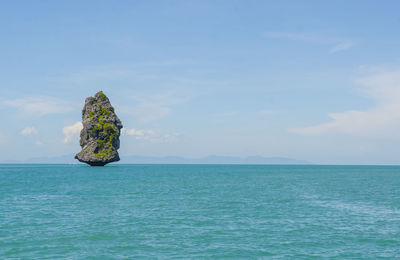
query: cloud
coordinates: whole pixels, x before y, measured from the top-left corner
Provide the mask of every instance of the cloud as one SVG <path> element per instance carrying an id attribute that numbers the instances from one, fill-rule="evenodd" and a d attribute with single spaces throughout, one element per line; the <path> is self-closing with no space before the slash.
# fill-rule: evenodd
<path id="1" fill-rule="evenodd" d="M 187 102 L 190 99 L 187 97 L 182 97 L 176 95 L 175 91 L 170 91 L 162 94 L 151 95 L 144 97 L 133 97 L 134 103 L 135 105 L 131 107 L 121 107 L 117 110 L 123 113 L 135 116 L 140 124 L 145 124 L 153 122 L 161 119 L 167 116 L 172 112 L 171 108 L 172 106 Z"/>
<path id="2" fill-rule="evenodd" d="M 78 138 L 79 135 L 81 130 L 82 130 L 83 126 L 81 122 L 77 122 L 74 124 L 69 126 L 65 126 L 62 130 L 63 133 L 65 137 L 63 141 L 66 144 L 71 142 L 74 138 Z"/>
<path id="3" fill-rule="evenodd" d="M 338 44 L 331 49 L 332 54 L 333 53 L 349 49 L 350 48 L 355 44 L 351 42 L 342 42 Z"/>
<path id="4" fill-rule="evenodd" d="M 3 100 L 1 103 L 10 107 L 17 108 L 23 115 L 28 116 L 41 116 L 49 114 L 56 114 L 69 112 L 73 110 L 69 104 L 64 101 L 51 97 L 27 97 L 29 98 L 24 98 L 9 100 Z"/>
<path id="5" fill-rule="evenodd" d="M 137 140 L 141 140 L 159 143 L 164 142 L 166 142 L 174 140 L 175 138 L 179 136 L 179 134 L 175 133 L 163 133 L 159 131 L 153 130 L 142 130 L 133 128 L 129 129 L 123 128 L 120 133 L 124 136 L 131 136 L 135 138 Z"/>
<path id="6" fill-rule="evenodd" d="M 332 120 L 329 122 L 307 127 L 299 128 L 292 128 L 287 130 L 293 133 L 314 135 L 315 134 L 340 133 L 361 135 L 379 137 L 389 137 L 398 136 L 400 132 L 400 69 L 396 70 L 376 72 L 371 75 L 361 78 L 356 79 L 355 82 L 363 87 L 359 92 L 364 96 L 374 101 L 375 106 L 366 110 L 353 110 L 336 113 L 332 113 L 328 115 Z"/>
<path id="7" fill-rule="evenodd" d="M 38 133 L 37 129 L 33 126 L 29 127 L 27 127 L 20 131 L 20 134 L 26 136 L 33 135 Z"/>
<path id="8" fill-rule="evenodd" d="M 351 48 L 351 47 L 355 46 L 355 42 L 353 40 L 341 38 L 333 37 L 325 37 L 321 35 L 315 33 L 307 32 L 300 32 L 302 33 L 294 32 L 264 32 L 261 36 L 272 39 L 283 39 L 296 41 L 300 41 L 314 44 L 323 45 L 331 45 L 330 53 L 333 53 L 346 50 Z"/>

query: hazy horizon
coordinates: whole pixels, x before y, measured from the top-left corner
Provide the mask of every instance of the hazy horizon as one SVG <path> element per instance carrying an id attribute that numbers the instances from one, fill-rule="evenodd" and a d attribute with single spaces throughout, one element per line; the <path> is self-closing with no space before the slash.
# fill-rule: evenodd
<path id="1" fill-rule="evenodd" d="M 85 98 L 101 90 L 108 96 L 124 126 L 121 138 L 120 156 L 137 155 L 158 157 L 177 156 L 188 158 L 199 158 L 211 155 L 241 157 L 255 156 L 290 158 L 320 164 L 400 164 L 400 55 L 399 15 L 400 1 L 336 1 L 332 2 L 310 1 L 148 1 L 142 2 L 114 1 L 6 1 L 0 11 L 0 32 L 3 36 L 0 45 L 0 87 L 0 121 L 0 161 L 21 161 L 36 157 L 54 157 L 78 153 L 81 112 Z"/>

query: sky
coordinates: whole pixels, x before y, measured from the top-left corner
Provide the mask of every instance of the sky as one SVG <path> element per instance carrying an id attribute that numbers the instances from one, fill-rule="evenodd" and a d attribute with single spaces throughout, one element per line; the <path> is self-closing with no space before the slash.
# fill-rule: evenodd
<path id="1" fill-rule="evenodd" d="M 121 141 L 120 155 L 203 157 L 208 155 L 286 157 L 322 164 L 400 164 L 400 1 L 255 1 L 249 0 L 205 1 L 69 1 L 2 1 L 0 9 L 0 160 L 23 160 L 34 157 L 50 157 L 76 153 L 80 150 L 79 143 L 81 112 L 85 98 L 101 90 L 108 96 L 124 126 Z"/>

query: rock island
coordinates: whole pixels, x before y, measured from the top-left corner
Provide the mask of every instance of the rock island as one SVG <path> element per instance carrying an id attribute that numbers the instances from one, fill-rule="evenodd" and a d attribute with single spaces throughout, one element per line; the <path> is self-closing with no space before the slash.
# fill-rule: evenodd
<path id="1" fill-rule="evenodd" d="M 82 120 L 83 128 L 80 134 L 80 145 L 82 149 L 75 157 L 75 159 L 93 166 L 103 166 L 108 163 L 115 162 L 120 160 L 118 152 L 120 145 L 119 137 L 121 132 L 122 124 L 120 120 L 115 113 L 114 109 L 106 95 L 101 90 L 92 97 L 86 98 L 84 107 L 82 111 Z"/>

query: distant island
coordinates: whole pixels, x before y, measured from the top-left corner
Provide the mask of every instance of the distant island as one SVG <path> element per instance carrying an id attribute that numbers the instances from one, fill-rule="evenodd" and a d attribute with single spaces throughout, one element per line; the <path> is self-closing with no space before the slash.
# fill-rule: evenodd
<path id="1" fill-rule="evenodd" d="M 152 164 L 250 164 L 311 164 L 308 162 L 303 160 L 299 160 L 290 158 L 278 157 L 273 157 L 251 156 L 245 157 L 223 156 L 212 155 L 204 157 L 196 158 L 188 158 L 176 156 L 155 157 L 147 156 L 124 156 L 120 163 Z"/>
<path id="2" fill-rule="evenodd" d="M 127 155 L 122 157 L 119 163 L 124 164 L 250 164 L 260 165 L 265 164 L 311 164 L 310 162 L 303 160 L 281 157 L 270 157 L 254 156 L 244 157 L 222 156 L 213 155 L 199 158 L 188 158 L 176 156 L 167 156 L 163 157 L 132 155 Z M 33 158 L 21 161 L 4 161 L 0 163 L 30 163 L 53 164 L 77 164 L 76 160 L 73 159 L 73 155 L 72 154 L 55 157 L 41 157 Z"/>

